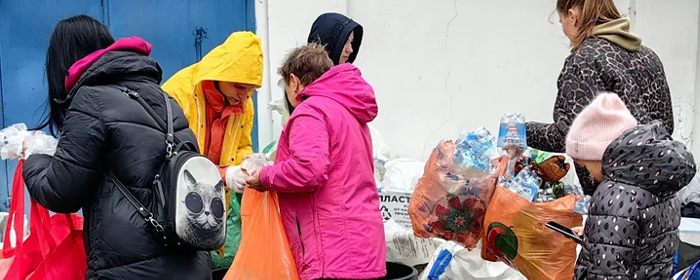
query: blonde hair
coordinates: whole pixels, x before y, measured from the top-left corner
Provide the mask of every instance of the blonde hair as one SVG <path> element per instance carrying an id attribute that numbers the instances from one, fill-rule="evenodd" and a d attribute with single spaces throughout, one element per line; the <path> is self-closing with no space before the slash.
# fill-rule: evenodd
<path id="1" fill-rule="evenodd" d="M 576 22 L 576 26 L 578 29 L 578 33 L 575 37 L 571 39 L 572 49 L 576 50 L 587 39 L 593 36 L 593 28 L 597 25 L 621 18 L 621 16 L 617 8 L 612 0 L 558 0 L 556 6 L 557 12 L 566 15 L 570 9 L 575 9 L 577 8 L 581 10 L 581 15 L 578 22 Z"/>
<path id="2" fill-rule="evenodd" d="M 290 75 L 293 74 L 299 78 L 301 83 L 305 86 L 310 84 L 320 77 L 334 66 L 333 62 L 330 58 L 324 46 L 317 43 L 309 43 L 309 44 L 292 49 L 287 55 L 281 66 L 278 69 L 277 73 L 283 77 L 285 83 L 289 83 Z"/>

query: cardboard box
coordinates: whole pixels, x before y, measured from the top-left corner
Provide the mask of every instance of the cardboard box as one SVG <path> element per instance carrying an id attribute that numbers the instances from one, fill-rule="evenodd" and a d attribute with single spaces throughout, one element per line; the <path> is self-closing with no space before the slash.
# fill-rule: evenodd
<path id="1" fill-rule="evenodd" d="M 412 229 L 412 226 L 410 218 L 408 214 L 408 209 L 411 197 L 411 193 L 394 192 L 382 190 L 379 190 L 380 212 L 385 223 L 391 219 L 404 228 L 408 229 Z"/>

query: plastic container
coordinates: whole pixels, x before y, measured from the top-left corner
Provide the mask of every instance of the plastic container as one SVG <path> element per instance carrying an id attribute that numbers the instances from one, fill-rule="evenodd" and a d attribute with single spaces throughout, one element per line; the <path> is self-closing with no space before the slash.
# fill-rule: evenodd
<path id="1" fill-rule="evenodd" d="M 418 273 L 416 269 L 409 266 L 396 263 L 387 262 L 386 266 L 387 268 L 387 276 L 379 280 L 418 280 Z M 224 268 L 220 269 L 212 270 L 212 280 L 221 280 L 225 275 L 228 269 L 229 268 Z"/>
<path id="2" fill-rule="evenodd" d="M 222 280 L 226 274 L 228 270 L 228 268 L 219 268 L 221 269 L 216 269 L 212 270 L 212 280 Z"/>
<path id="3" fill-rule="evenodd" d="M 418 274 L 416 269 L 412 267 L 405 265 L 391 262 L 387 262 L 386 265 L 387 271 L 387 275 L 380 280 L 418 280 Z"/>

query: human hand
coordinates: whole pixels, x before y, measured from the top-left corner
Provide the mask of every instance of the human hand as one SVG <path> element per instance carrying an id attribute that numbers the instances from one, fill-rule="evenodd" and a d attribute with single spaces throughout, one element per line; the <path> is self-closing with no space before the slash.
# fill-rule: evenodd
<path id="1" fill-rule="evenodd" d="M 583 226 L 579 226 L 577 227 L 571 228 L 572 232 L 575 232 L 573 233 L 579 236 L 583 236 L 584 232 L 584 228 Z"/>
<path id="2" fill-rule="evenodd" d="M 15 149 L 11 149 L 8 154 L 8 158 L 13 159 L 25 159 L 29 156 L 26 153 L 27 148 L 27 144 L 26 140 L 23 140 L 22 143 L 21 147 L 16 147 Z"/>
<path id="3" fill-rule="evenodd" d="M 267 188 L 262 185 L 259 172 L 255 172 L 255 173 L 247 178 L 246 181 L 248 187 L 260 192 L 263 192 L 268 190 Z"/>
<path id="4" fill-rule="evenodd" d="M 225 177 L 226 181 L 226 185 L 232 190 L 237 193 L 243 193 L 246 183 L 246 179 L 248 176 L 240 166 L 231 166 L 226 169 L 226 175 Z"/>

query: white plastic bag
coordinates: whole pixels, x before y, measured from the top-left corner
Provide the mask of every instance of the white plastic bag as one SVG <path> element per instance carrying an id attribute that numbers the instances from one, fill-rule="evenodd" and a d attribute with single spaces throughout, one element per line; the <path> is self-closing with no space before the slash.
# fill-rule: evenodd
<path id="1" fill-rule="evenodd" d="M 0 248 L 3 243 L 5 230 L 9 223 L 9 212 L 0 212 Z M 26 215 L 24 217 L 24 239 L 28 238 L 30 233 L 29 224 Z M 13 228 L 10 228 L 10 242 L 13 249 L 16 245 L 17 240 Z"/>
<path id="2" fill-rule="evenodd" d="M 281 127 L 284 127 L 290 116 L 290 113 L 287 106 L 286 97 L 285 85 L 283 79 L 279 79 L 277 84 L 282 97 L 273 101 L 269 102 L 267 107 L 268 111 L 273 112 L 277 112 L 281 116 L 280 121 Z"/>
<path id="3" fill-rule="evenodd" d="M 388 145 L 383 137 L 377 129 L 372 126 L 368 124 L 371 136 L 372 142 L 373 153 L 374 163 L 374 170 L 375 180 L 378 184 L 383 180 L 386 170 L 385 166 L 386 162 L 391 159 L 391 151 Z"/>
<path id="4" fill-rule="evenodd" d="M 22 123 L 19 123 L 0 130 L 0 156 L 3 160 L 10 159 L 26 158 L 33 154 L 41 154 L 54 155 L 58 142 L 58 140 L 52 136 L 46 134 L 42 131 L 28 131 L 26 125 Z"/>
<path id="5" fill-rule="evenodd" d="M 424 175 L 425 162 L 411 159 L 400 158 L 396 159 L 392 159 L 385 164 L 386 171 L 381 182 L 380 187 L 385 190 L 397 192 L 411 193 L 415 188 L 419 180 Z"/>
<path id="6" fill-rule="evenodd" d="M 289 118 L 290 115 L 287 108 L 285 97 L 278 99 L 272 101 L 268 103 L 267 109 L 271 112 L 275 112 L 281 115 L 280 122 L 282 127 L 284 127 Z"/>
<path id="7" fill-rule="evenodd" d="M 446 241 L 435 238 L 422 238 L 416 237 L 411 229 L 404 228 L 391 219 L 384 224 L 386 247 L 386 257 L 388 262 L 392 262 L 399 263 L 410 266 L 414 266 L 428 263 L 436 249 Z"/>
<path id="8" fill-rule="evenodd" d="M 512 268 L 501 262 L 489 262 L 482 259 L 480 255 L 481 242 L 477 245 L 476 249 L 469 251 L 457 243 L 452 241 L 448 241 L 437 249 L 431 261 L 419 278 L 422 280 L 527 280 L 524 276 Z"/>
<path id="9" fill-rule="evenodd" d="M 677 192 L 676 196 L 680 201 L 683 206 L 691 202 L 700 204 L 700 172 L 698 172 L 688 185 L 683 188 Z"/>

